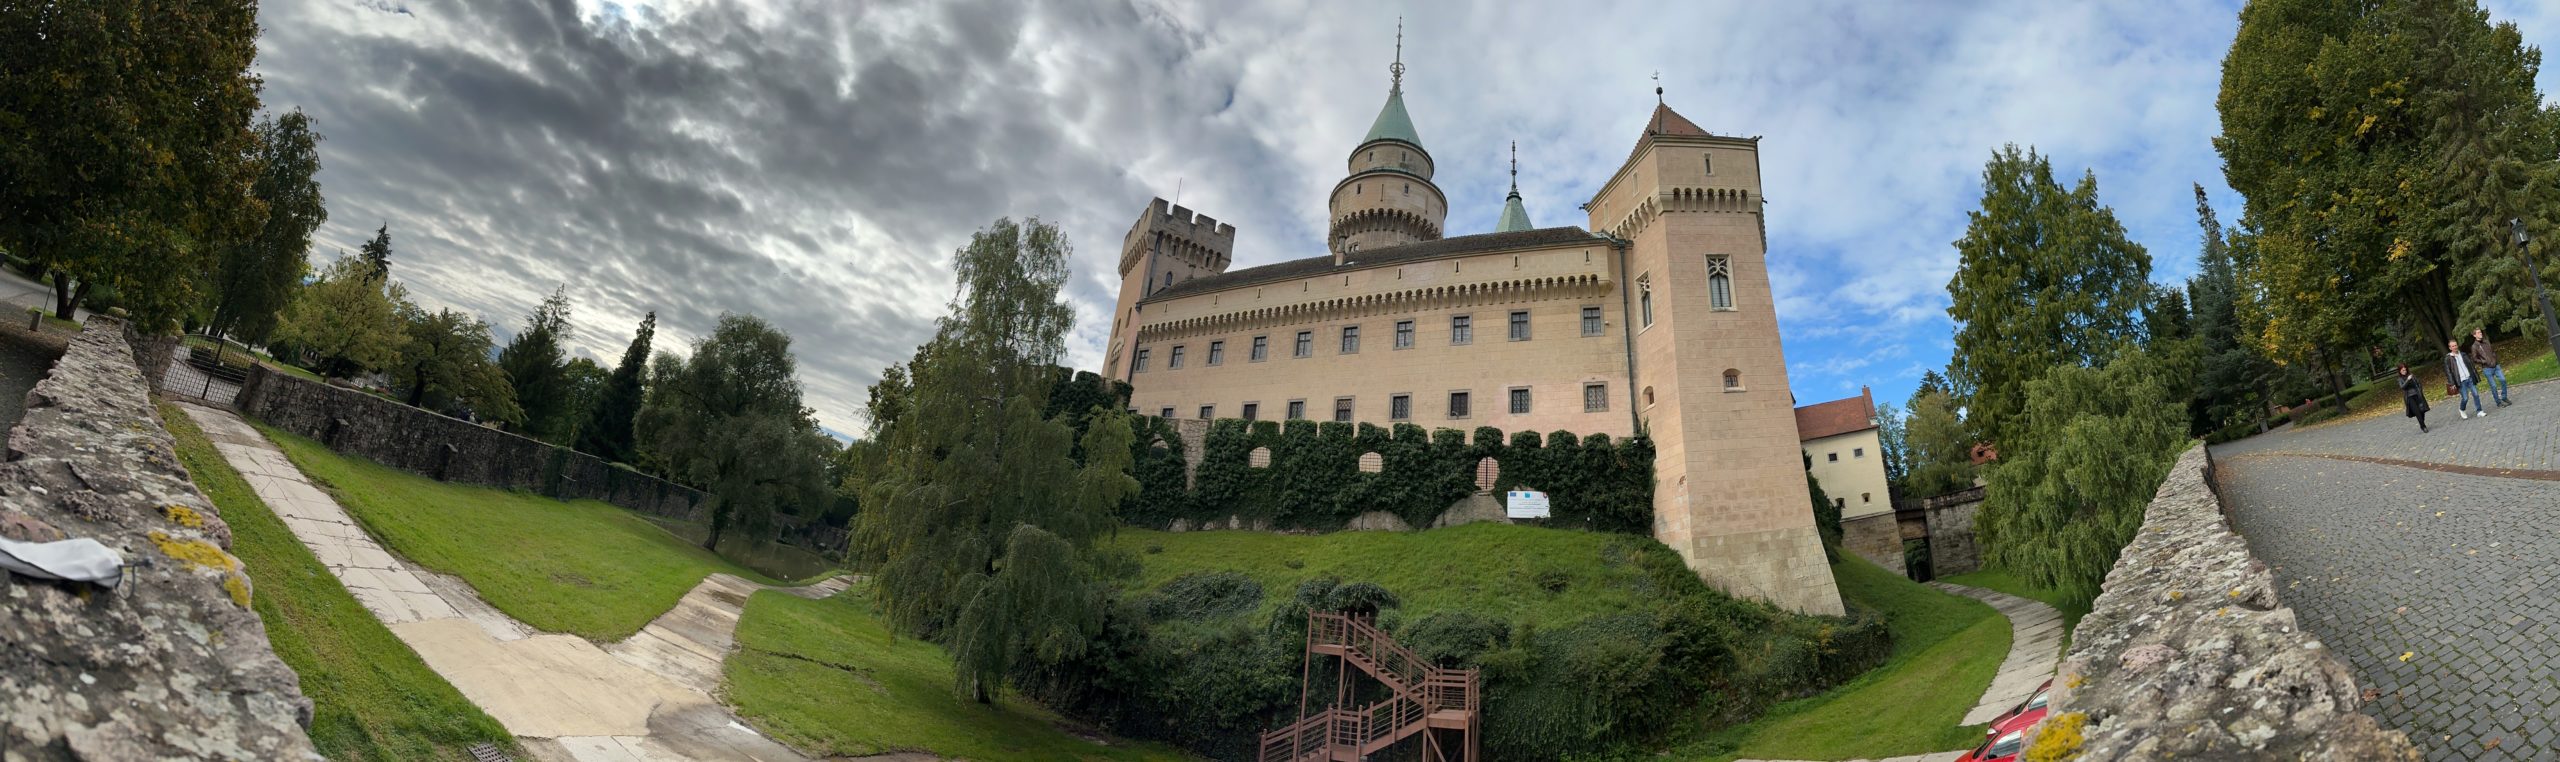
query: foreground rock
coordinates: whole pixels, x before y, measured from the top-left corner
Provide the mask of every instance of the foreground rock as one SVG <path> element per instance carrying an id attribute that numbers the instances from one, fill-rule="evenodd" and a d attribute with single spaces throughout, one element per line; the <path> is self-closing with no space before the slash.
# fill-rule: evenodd
<path id="1" fill-rule="evenodd" d="M 2294 612 L 2279 602 L 2270 572 L 2226 526 L 2216 497 L 2207 486 L 2207 450 L 2195 446 L 2178 459 L 2147 510 L 2142 528 L 2122 552 L 2091 612 L 2078 623 L 2070 652 L 2062 665 L 2052 712 L 2029 749 L 2028 758 L 2100 760 L 2211 759 L 2416 760 L 2419 755 L 2401 732 L 2383 729 L 2371 717 L 2358 713 L 2359 691 L 2346 664 L 2297 624 Z"/>
<path id="2" fill-rule="evenodd" d="M 0 747 L 10 760 L 319 759 L 305 733 L 312 704 L 300 693 L 297 676 L 273 654 L 261 621 L 248 606 L 255 588 L 230 549 L 229 529 L 176 461 L 171 437 L 160 426 L 119 321 L 96 316 L 28 397 L 26 415 L 9 435 L 7 463 L 0 463 L 0 531 L 21 542 L 87 537 L 120 551 L 129 566 L 120 584 L 111 588 L 1 574 L 0 589 Z"/>

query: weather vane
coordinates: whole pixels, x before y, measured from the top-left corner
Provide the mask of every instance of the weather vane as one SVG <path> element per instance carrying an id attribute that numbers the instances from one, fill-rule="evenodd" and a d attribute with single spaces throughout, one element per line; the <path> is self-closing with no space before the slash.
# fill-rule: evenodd
<path id="1" fill-rule="evenodd" d="M 1660 83 L 1660 76 L 1658 70 L 1652 74 L 1652 78 L 1656 86 L 1655 88 L 1657 96 L 1658 105 L 1663 104 L 1663 89 Z"/>

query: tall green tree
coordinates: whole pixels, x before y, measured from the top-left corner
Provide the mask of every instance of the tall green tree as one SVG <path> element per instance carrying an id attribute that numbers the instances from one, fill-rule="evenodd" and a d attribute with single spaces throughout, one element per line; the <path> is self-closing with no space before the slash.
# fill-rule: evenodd
<path id="1" fill-rule="evenodd" d="M 1880 455 L 1889 485 L 1900 485 L 1909 469 L 1909 457 L 1905 414 L 1890 402 L 1876 403 L 1873 420 L 1878 429 Z"/>
<path id="2" fill-rule="evenodd" d="M 446 403 L 467 410 L 480 419 L 513 425 L 523 422 L 504 374 L 489 360 L 494 341 L 486 323 L 474 315 L 447 308 L 429 312 L 412 304 L 402 309 L 407 338 L 400 351 L 396 380 L 406 384 L 406 403 L 419 407 L 448 407 Z"/>
<path id="3" fill-rule="evenodd" d="M 569 422 L 569 427 L 562 432 L 564 437 L 574 441 L 582 432 L 582 428 L 590 418 L 590 414 L 601 400 L 611 379 L 611 372 L 592 359 L 584 357 L 571 358 L 562 368 L 563 405 L 566 411 L 564 416 Z"/>
<path id="4" fill-rule="evenodd" d="M 272 334 L 280 315 L 308 270 L 307 257 L 313 231 L 327 220 L 327 211 L 316 176 L 321 166 L 317 145 L 322 137 L 311 128 L 310 118 L 298 110 L 259 121 L 252 163 L 257 171 L 249 192 L 265 210 L 264 220 L 248 239 L 224 242 L 216 247 L 218 259 L 211 287 L 212 309 L 206 330 L 216 337 L 235 335 L 250 343 L 262 343 Z"/>
<path id="5" fill-rule="evenodd" d="M 371 269 L 371 276 L 374 280 L 383 281 L 388 279 L 391 266 L 392 246 L 386 222 L 378 230 L 376 236 L 360 247 L 360 257 Z"/>
<path id="6" fill-rule="evenodd" d="M 1977 470 L 1970 460 L 1973 441 L 1967 433 L 1952 395 L 1943 389 L 1931 388 L 1925 383 L 1909 401 L 1905 422 L 1906 472 L 1898 487 L 1904 495 L 1916 498 L 1932 497 L 1971 487 Z"/>
<path id="7" fill-rule="evenodd" d="M 1118 411 L 1095 409 L 1042 416 L 1073 314 L 1061 297 L 1070 250 L 1054 225 L 999 220 L 977 234 L 955 256 L 958 290 L 934 338 L 908 366 L 905 387 L 875 388 L 873 413 L 879 470 L 864 494 L 856 531 L 857 549 L 879 564 L 878 584 L 885 610 L 897 627 L 953 645 L 958 689 L 980 701 L 991 701 L 1007 671 L 1024 658 L 1052 662 L 1075 658 L 1098 626 L 1090 612 L 1100 609 L 1095 538 L 1115 525 L 1112 510 L 1138 490 L 1129 453 L 1136 436 Z M 1071 417 L 1094 416 L 1078 448 Z M 1055 606 L 1030 606 L 1033 600 L 1063 601 Z M 1081 466 L 1070 455 L 1079 448 L 1085 455 Z"/>
<path id="8" fill-rule="evenodd" d="M 523 415 L 522 431 L 538 438 L 555 441 L 566 440 L 575 424 L 575 410 L 569 405 L 565 367 L 567 362 L 565 345 L 570 339 L 569 306 L 564 287 L 559 287 L 528 315 L 526 325 L 499 352 L 497 361 L 512 390 L 512 396 Z"/>
<path id="9" fill-rule="evenodd" d="M 1955 242 L 1961 263 L 1948 288 L 1953 303 L 1947 311 L 1957 326 L 1949 375 L 1975 434 L 2007 451 L 2007 441 L 2027 403 L 2027 385 L 2055 366 L 2096 366 L 2112 353 L 2121 337 L 2138 335 L 2137 313 L 2148 293 L 2149 256 L 2143 248 L 2129 240 L 2110 208 L 2099 204 L 2094 173 L 2087 173 L 2068 189 L 2055 181 L 2048 157 L 2010 145 L 1993 154 L 1984 171 L 1984 194 L 1963 238 Z"/>
<path id="10" fill-rule="evenodd" d="M 825 478 L 834 444 L 820 432 L 811 411 L 804 407 L 788 336 L 756 316 L 723 313 L 713 333 L 695 344 L 689 358 L 662 354 L 648 401 L 635 422 L 636 432 L 671 477 L 708 492 L 709 531 L 703 546 L 711 550 L 733 529 L 757 538 L 770 537 L 776 513 L 819 514 L 833 497 Z"/>
<path id="11" fill-rule="evenodd" d="M 2191 403 L 2192 431 L 2202 434 L 2244 421 L 2264 422 L 2268 411 L 2268 383 L 2274 369 L 2260 357 L 2257 343 L 2248 340 L 2251 333 L 2241 321 L 2239 308 L 2243 295 L 2231 250 L 2223 229 L 2201 184 L 2194 185 L 2202 238 L 2197 261 L 2197 273 L 2186 285 L 2192 308 L 2192 324 L 2200 355 L 2195 397 Z"/>
<path id="12" fill-rule="evenodd" d="M 408 338 L 405 308 L 409 305 L 404 286 L 396 282 L 386 283 L 373 280 L 370 267 L 355 257 L 341 257 L 327 265 L 315 282 L 297 291 L 280 318 L 271 343 L 312 364 L 326 377 L 349 377 L 398 366 Z"/>
<path id="13" fill-rule="evenodd" d="M 647 377 L 655 326 L 655 316 L 652 310 L 645 315 L 625 353 L 605 383 L 578 434 L 577 449 L 612 462 L 632 463 L 639 460 L 633 437 L 633 423 L 645 400 L 644 383 Z"/>
<path id="14" fill-rule="evenodd" d="M 2168 382 L 2173 373 L 2161 359 L 2128 343 L 2117 357 L 2101 367 L 2059 363 L 2029 383 L 2022 422 L 2001 445 L 2001 459 L 1989 470 L 1985 500 L 1976 518 L 1976 532 L 1988 564 L 2018 575 L 2031 585 L 2056 590 L 2083 602 L 2093 599 L 2121 549 L 2132 537 L 2176 453 L 2187 444 L 2185 409 Z"/>
<path id="15" fill-rule="evenodd" d="M 257 49 L 254 0 L 169 0 L 165 2 L 62 2 L 17 4 L 0 13 L 0 246 L 48 273 L 55 287 L 56 315 L 67 319 L 90 290 L 110 286 L 138 323 L 157 331 L 201 303 L 204 275 L 212 269 L 212 242 L 249 239 L 265 213 L 251 193 L 251 121 L 261 81 L 249 70 Z"/>

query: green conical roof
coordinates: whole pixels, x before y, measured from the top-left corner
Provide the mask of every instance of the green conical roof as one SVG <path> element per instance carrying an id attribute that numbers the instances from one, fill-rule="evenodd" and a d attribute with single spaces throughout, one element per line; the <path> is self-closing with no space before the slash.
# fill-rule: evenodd
<path id="1" fill-rule="evenodd" d="M 1363 143 L 1386 139 L 1399 140 L 1419 147 L 1421 144 L 1412 121 L 1402 101 L 1400 87 L 1391 88 L 1390 96 L 1374 122 Z"/>
<path id="2" fill-rule="evenodd" d="M 1494 232 L 1504 233 L 1530 230 L 1534 228 L 1525 209 L 1521 196 L 1515 189 L 1508 197 Z"/>

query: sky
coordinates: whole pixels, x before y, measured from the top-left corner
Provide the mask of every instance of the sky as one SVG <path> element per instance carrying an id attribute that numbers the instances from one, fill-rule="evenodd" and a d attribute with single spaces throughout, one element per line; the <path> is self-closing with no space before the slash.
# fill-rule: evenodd
<path id="1" fill-rule="evenodd" d="M 2239 215 L 2211 145 L 2221 61 L 2236 27 L 2237 0 L 1575 3 L 1010 1 L 436 0 L 266 0 L 258 65 L 269 110 L 305 110 L 319 129 L 329 221 L 316 235 L 314 264 L 354 250 L 386 224 L 394 240 L 394 274 L 421 304 L 479 313 L 504 340 L 555 287 L 572 300 L 573 354 L 615 363 L 644 312 L 658 313 L 657 347 L 682 352 L 728 312 L 759 315 L 792 335 L 807 403 L 830 431 L 859 435 L 865 388 L 930 337 L 953 294 L 952 253 L 997 217 L 1058 223 L 1075 249 L 1064 294 L 1078 314 L 1067 348 L 1072 365 L 1098 370 L 1115 292 L 1117 245 L 1151 198 L 1162 196 L 1237 226 L 1236 268 L 1324 254 L 1325 196 L 1385 98 L 1400 17 L 1407 104 L 1450 202 L 1449 235 L 1490 232 L 1506 194 L 1506 144 L 1519 142 L 1521 190 L 1537 225 L 1589 225 L 1578 209 L 1624 160 L 1652 107 L 1657 76 L 1670 106 L 1713 133 L 1760 137 L 1772 274 L 1793 393 L 1806 404 L 1860 393 L 1899 404 L 1952 347 L 1945 286 L 1990 153 L 2012 142 L 2048 155 L 2065 182 L 2086 170 L 2164 284 L 2191 276 L 2199 240 L 2193 188 L 2202 183 L 2226 223 Z M 2502 0 L 2485 5 L 2546 48 L 2560 30 L 2560 7 Z"/>

